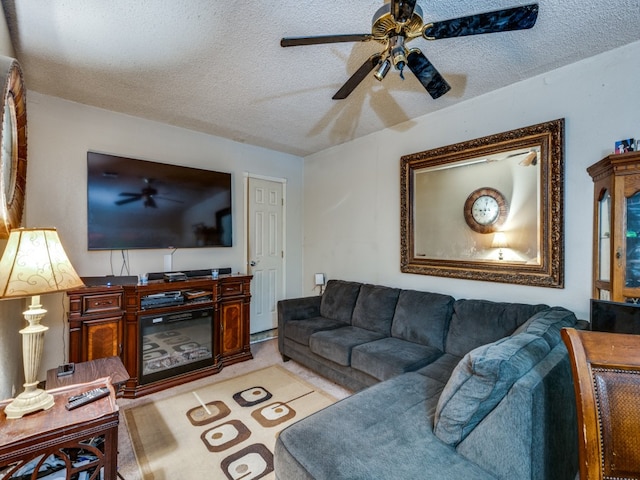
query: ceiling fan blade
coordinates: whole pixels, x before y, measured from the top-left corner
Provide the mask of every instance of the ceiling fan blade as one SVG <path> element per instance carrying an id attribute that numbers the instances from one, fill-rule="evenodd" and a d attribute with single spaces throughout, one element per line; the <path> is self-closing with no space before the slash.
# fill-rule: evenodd
<path id="1" fill-rule="evenodd" d="M 391 0 L 390 10 L 393 17 L 398 23 L 405 23 L 412 18 L 416 3 L 416 0 Z"/>
<path id="2" fill-rule="evenodd" d="M 117 205 L 122 205 L 136 201 L 140 200 L 142 197 L 138 195 L 139 196 L 131 196 L 131 198 L 123 199 L 124 200 L 119 200 L 114 203 Z"/>
<path id="3" fill-rule="evenodd" d="M 423 31 L 424 38 L 432 40 L 472 35 L 527 29 L 532 28 L 536 23 L 538 12 L 538 4 L 530 4 L 524 6 L 463 17 L 434 23 L 426 25 Z"/>
<path id="4" fill-rule="evenodd" d="M 373 55 L 363 63 L 359 69 L 354 73 L 332 98 L 332 99 L 337 100 L 345 99 L 379 63 L 382 56 L 381 52 Z"/>
<path id="5" fill-rule="evenodd" d="M 447 82 L 421 51 L 417 49 L 412 49 L 407 56 L 407 63 L 409 68 L 422 84 L 433 99 L 436 99 L 448 92 L 451 88 Z"/>
<path id="6" fill-rule="evenodd" d="M 294 37 L 282 38 L 280 43 L 282 47 L 286 47 L 321 44 L 347 42 L 362 42 L 371 40 L 374 37 L 370 34 L 344 34 L 342 35 L 330 35 L 322 36 L 300 37 Z"/>
<path id="7" fill-rule="evenodd" d="M 168 197 L 162 196 L 154 195 L 154 198 L 164 200 L 173 202 L 178 203 L 184 203 L 184 201 Z"/>

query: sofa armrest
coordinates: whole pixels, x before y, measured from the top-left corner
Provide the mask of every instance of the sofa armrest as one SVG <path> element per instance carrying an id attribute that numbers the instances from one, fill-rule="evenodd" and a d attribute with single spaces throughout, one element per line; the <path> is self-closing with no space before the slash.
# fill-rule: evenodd
<path id="1" fill-rule="evenodd" d="M 457 451 L 471 461 L 491 471 L 500 479 L 555 480 L 574 480 L 578 471 L 578 461 L 577 418 L 571 370 L 566 348 L 561 342 L 538 364 L 516 382 L 503 400 L 457 447 Z M 492 448 L 487 449 L 487 439 L 491 439 Z"/>
<path id="2" fill-rule="evenodd" d="M 311 318 L 320 316 L 321 296 L 313 296 L 311 297 L 306 297 L 282 300 L 278 301 L 278 343 L 280 352 L 283 352 L 284 342 L 284 326 L 286 322 Z"/>

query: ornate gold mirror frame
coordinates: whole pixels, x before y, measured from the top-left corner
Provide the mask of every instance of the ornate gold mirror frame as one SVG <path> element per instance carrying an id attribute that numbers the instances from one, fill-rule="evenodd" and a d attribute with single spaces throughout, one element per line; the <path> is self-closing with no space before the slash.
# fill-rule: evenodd
<path id="1" fill-rule="evenodd" d="M 9 238 L 10 229 L 20 227 L 24 208 L 27 170 L 27 125 L 26 102 L 26 90 L 24 86 L 22 72 L 18 63 L 15 59 L 0 56 L 0 81 L 3 87 L 0 106 L 0 113 L 2 117 L 2 125 L 0 129 L 0 239 Z"/>
<path id="2" fill-rule="evenodd" d="M 401 157 L 401 272 L 409 273 L 557 288 L 564 288 L 563 175 L 564 118 Z"/>

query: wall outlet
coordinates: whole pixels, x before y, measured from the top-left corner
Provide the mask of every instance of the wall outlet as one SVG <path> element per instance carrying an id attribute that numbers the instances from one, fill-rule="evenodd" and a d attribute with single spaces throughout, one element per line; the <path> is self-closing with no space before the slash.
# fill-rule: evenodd
<path id="1" fill-rule="evenodd" d="M 321 286 L 325 284 L 325 277 L 323 273 L 316 273 L 315 276 L 315 285 L 317 286 Z"/>

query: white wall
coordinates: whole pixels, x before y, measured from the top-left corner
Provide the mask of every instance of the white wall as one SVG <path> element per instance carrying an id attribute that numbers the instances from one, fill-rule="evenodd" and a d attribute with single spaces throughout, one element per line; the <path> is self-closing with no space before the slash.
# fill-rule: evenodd
<path id="1" fill-rule="evenodd" d="M 301 295 L 302 225 L 302 194 L 303 160 L 298 157 L 234 142 L 228 140 L 82 105 L 29 91 L 27 96 L 28 126 L 28 164 L 26 206 L 26 227 L 52 226 L 57 228 L 68 256 L 81 277 L 164 271 L 164 256 L 173 250 L 130 250 L 127 255 L 130 271 L 120 273 L 123 263 L 119 252 L 87 251 L 87 151 L 92 150 L 135 158 L 229 172 L 233 174 L 233 248 L 178 249 L 173 255 L 173 270 L 185 270 L 218 267 L 232 267 L 234 272 L 246 272 L 244 247 L 246 231 L 243 219 L 245 205 L 244 172 L 287 179 L 286 233 L 287 255 L 286 284 L 287 296 Z M 49 312 L 43 323 L 50 327 L 45 339 L 45 352 L 39 377 L 43 379 L 47 370 L 65 361 L 68 347 L 65 294 L 42 296 L 44 306 Z"/>
<path id="2" fill-rule="evenodd" d="M 464 103 L 310 156 L 305 159 L 304 222 L 304 272 L 305 292 L 313 289 L 313 272 L 325 272 L 328 278 L 351 280 L 452 294 L 455 298 L 483 298 L 499 301 L 539 302 L 571 308 L 581 318 L 588 319 L 591 284 L 592 202 L 593 184 L 585 168 L 613 152 L 614 140 L 640 137 L 640 108 L 638 82 L 640 75 L 640 41 L 624 47 L 513 85 Z M 400 156 L 552 120 L 565 117 L 565 289 L 554 289 L 406 274 L 400 273 Z"/>

